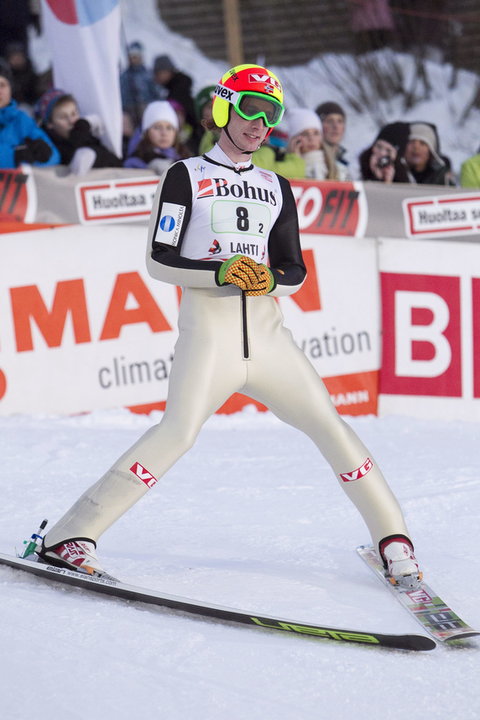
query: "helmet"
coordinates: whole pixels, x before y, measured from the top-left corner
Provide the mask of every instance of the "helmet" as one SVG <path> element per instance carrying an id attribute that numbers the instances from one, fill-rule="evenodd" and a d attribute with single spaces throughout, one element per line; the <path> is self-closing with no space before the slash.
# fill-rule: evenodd
<path id="1" fill-rule="evenodd" d="M 269 130 L 268 134 L 281 121 L 284 112 L 282 87 L 280 82 L 274 74 L 263 66 L 244 64 L 235 67 L 227 71 L 215 87 L 212 110 L 213 119 L 216 125 L 221 128 L 228 124 L 230 107 L 233 106 L 236 112 L 245 119 L 254 119 L 261 117 Z"/>

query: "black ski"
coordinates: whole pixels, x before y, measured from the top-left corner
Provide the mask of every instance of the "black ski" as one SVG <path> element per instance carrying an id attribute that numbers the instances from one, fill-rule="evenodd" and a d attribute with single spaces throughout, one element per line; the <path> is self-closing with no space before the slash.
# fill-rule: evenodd
<path id="1" fill-rule="evenodd" d="M 0 553 L 0 564 L 12 568 L 28 572 L 45 580 L 68 585 L 90 592 L 95 592 L 134 602 L 150 604 L 203 617 L 261 628 L 286 632 L 339 642 L 355 643 L 414 651 L 433 650 L 436 646 L 435 641 L 422 635 L 412 634 L 387 634 L 321 626 L 279 618 L 259 615 L 231 608 L 167 594 L 127 584 L 108 576 L 96 577 L 38 562 L 34 560 L 10 556 Z"/>

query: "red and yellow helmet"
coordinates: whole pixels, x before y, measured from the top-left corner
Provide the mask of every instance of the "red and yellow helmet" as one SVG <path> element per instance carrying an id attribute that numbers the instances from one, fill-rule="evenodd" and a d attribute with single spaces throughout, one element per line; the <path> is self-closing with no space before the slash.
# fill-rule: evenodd
<path id="1" fill-rule="evenodd" d="M 215 87 L 212 110 L 213 119 L 216 125 L 221 128 L 227 126 L 231 105 L 243 119 L 251 120 L 261 117 L 265 124 L 270 130 L 280 122 L 284 114 L 283 91 L 280 81 L 274 74 L 263 66 L 248 64 L 243 64 L 235 67 L 227 71 Z"/>

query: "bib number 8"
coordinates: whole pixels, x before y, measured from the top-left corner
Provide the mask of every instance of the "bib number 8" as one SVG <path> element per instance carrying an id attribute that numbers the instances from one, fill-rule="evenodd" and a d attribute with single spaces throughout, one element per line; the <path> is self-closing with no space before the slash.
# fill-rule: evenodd
<path id="1" fill-rule="evenodd" d="M 240 206 L 238 203 L 227 200 L 217 200 L 212 204 L 211 219 L 211 224 L 212 230 L 215 234 L 224 233 L 234 234 L 241 232 L 254 236 L 262 238 L 266 238 L 271 224 L 271 214 L 269 208 L 260 204 L 244 202 Z"/>
<path id="2" fill-rule="evenodd" d="M 249 229 L 248 209 L 244 207 L 240 206 L 236 208 L 237 222 L 237 229 L 241 231 L 248 231 Z"/>

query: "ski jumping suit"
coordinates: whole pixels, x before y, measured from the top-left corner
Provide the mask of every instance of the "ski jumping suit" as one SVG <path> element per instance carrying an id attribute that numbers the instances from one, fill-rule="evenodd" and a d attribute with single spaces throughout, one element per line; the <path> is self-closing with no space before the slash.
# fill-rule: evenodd
<path id="1" fill-rule="evenodd" d="M 370 453 L 337 412 L 320 377 L 283 324 L 283 317 L 274 296 L 291 295 L 302 285 L 306 273 L 301 254 L 295 201 L 288 182 L 274 173 L 249 164 L 235 166 L 217 144 L 206 156 L 186 159 L 171 166 L 159 182 L 150 221 L 147 254 L 148 273 L 160 280 L 183 287 L 179 316 L 179 336 L 175 349 L 165 413 L 161 422 L 147 431 L 73 506 L 45 537 L 46 548 L 69 539 L 82 538 L 96 541 L 103 532 L 148 491 L 192 444 L 205 421 L 235 392 L 240 392 L 266 405 L 279 418 L 309 435 L 331 466 L 345 492 L 359 510 L 368 527 L 375 545 L 386 536 L 409 535 L 400 507 Z M 268 296 L 248 296 L 234 285 L 218 285 L 218 271 L 223 261 L 237 254 L 246 255 L 261 263 L 269 263 L 276 284 Z"/>

